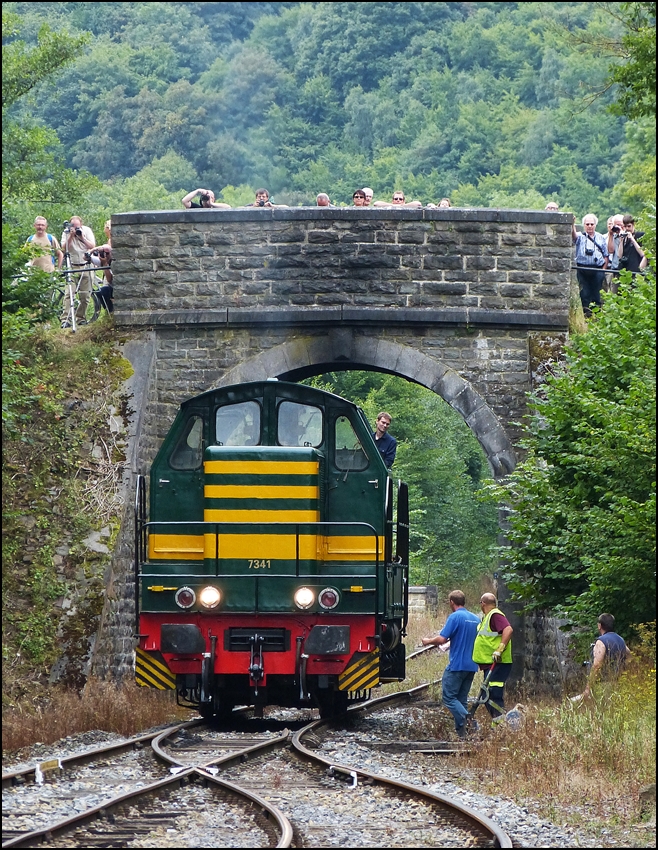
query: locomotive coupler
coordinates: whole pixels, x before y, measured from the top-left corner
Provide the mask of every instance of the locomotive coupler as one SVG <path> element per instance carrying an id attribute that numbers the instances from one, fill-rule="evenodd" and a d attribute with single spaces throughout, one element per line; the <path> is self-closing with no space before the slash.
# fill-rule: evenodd
<path id="1" fill-rule="evenodd" d="M 299 696 L 300 700 L 306 701 L 310 700 L 310 695 L 307 688 L 306 667 L 308 655 L 302 652 L 304 639 L 301 635 L 296 638 L 296 675 L 299 686 Z"/>
<path id="2" fill-rule="evenodd" d="M 254 694 L 258 695 L 258 683 L 264 678 L 264 670 L 262 650 L 262 645 L 264 642 L 264 638 L 255 633 L 250 639 L 251 646 L 249 672 L 250 677 L 254 684 Z"/>
<path id="3" fill-rule="evenodd" d="M 206 704 L 212 702 L 214 672 L 216 649 L 217 635 L 210 635 L 211 650 L 210 653 L 203 653 L 201 677 L 200 703 Z"/>

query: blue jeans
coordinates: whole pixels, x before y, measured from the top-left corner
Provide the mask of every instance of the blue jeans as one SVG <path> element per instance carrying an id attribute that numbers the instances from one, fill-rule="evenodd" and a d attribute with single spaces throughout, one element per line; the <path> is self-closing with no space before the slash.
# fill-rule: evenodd
<path id="1" fill-rule="evenodd" d="M 446 670 L 443 675 L 442 682 L 442 702 L 454 716 L 456 730 L 460 729 L 463 725 L 468 714 L 467 698 L 475 675 L 475 671 L 458 671 Z"/>

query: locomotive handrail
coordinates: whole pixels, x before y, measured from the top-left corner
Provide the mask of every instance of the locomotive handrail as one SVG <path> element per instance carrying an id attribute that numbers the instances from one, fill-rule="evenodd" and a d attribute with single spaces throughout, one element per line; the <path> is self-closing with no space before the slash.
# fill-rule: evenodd
<path id="1" fill-rule="evenodd" d="M 170 527 L 181 527 L 206 529 L 205 533 L 210 533 L 214 533 L 216 539 L 215 554 L 215 576 L 219 577 L 218 539 L 221 527 L 234 527 L 238 526 L 242 528 L 251 526 L 260 528 L 267 527 L 275 528 L 290 527 L 295 529 L 296 564 L 295 573 L 296 578 L 309 579 L 318 576 L 310 573 L 301 573 L 300 568 L 299 545 L 300 529 L 325 527 L 332 528 L 357 528 L 364 529 L 371 533 L 374 538 L 375 561 L 374 566 L 375 588 L 376 600 L 380 600 L 380 555 L 379 536 L 375 528 L 369 523 L 345 521 L 271 522 L 265 523 L 261 522 L 175 521 L 149 521 L 140 523 L 140 531 L 146 536 L 147 531 L 157 528 Z M 278 577 L 289 576 L 289 573 L 267 572 L 268 577 Z M 138 578 L 146 574 L 140 569 L 136 576 L 136 587 L 138 582 Z M 323 574 L 322 579 L 345 577 Z M 161 575 L 160 573 L 148 572 L 149 576 Z M 140 562 L 143 566 L 146 560 L 145 556 Z M 258 575 L 254 575 L 254 579 L 258 579 Z"/>
<path id="2" fill-rule="evenodd" d="M 140 590 L 139 586 L 140 564 L 145 560 L 146 552 L 146 484 L 144 475 L 138 474 L 136 484 L 134 512 L 134 583 L 135 605 L 135 634 L 139 634 L 139 596 Z"/>

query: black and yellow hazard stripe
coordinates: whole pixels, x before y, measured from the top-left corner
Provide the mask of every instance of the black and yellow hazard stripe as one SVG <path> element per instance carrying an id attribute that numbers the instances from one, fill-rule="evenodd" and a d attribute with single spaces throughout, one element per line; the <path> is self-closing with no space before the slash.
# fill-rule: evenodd
<path id="1" fill-rule="evenodd" d="M 351 692 L 373 688 L 379 683 L 380 667 L 380 650 L 377 648 L 371 652 L 358 652 L 354 653 L 345 669 L 338 677 L 339 690 Z"/>
<path id="2" fill-rule="evenodd" d="M 135 665 L 135 678 L 137 685 L 164 690 L 176 688 L 176 678 L 167 665 L 161 653 L 156 650 L 148 652 L 137 647 Z"/>

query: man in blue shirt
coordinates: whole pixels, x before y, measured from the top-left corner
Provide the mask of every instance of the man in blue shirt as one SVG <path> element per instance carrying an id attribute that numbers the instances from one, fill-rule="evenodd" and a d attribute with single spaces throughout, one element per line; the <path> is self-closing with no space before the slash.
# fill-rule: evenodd
<path id="1" fill-rule="evenodd" d="M 468 695 L 478 666 L 472 659 L 475 638 L 480 621 L 478 617 L 465 608 L 465 594 L 459 590 L 454 590 L 449 595 L 449 604 L 452 611 L 439 635 L 431 638 L 422 638 L 422 645 L 443 645 L 450 642 L 450 659 L 442 677 L 442 701 L 454 717 L 456 734 L 462 739 L 466 735 L 465 722 L 468 715 Z"/>
<path id="2" fill-rule="evenodd" d="M 388 412 L 383 411 L 378 414 L 376 422 L 376 429 L 372 435 L 374 438 L 378 449 L 388 470 L 391 468 L 395 459 L 397 447 L 397 441 L 388 433 L 388 429 L 391 423 L 391 417 Z"/>

